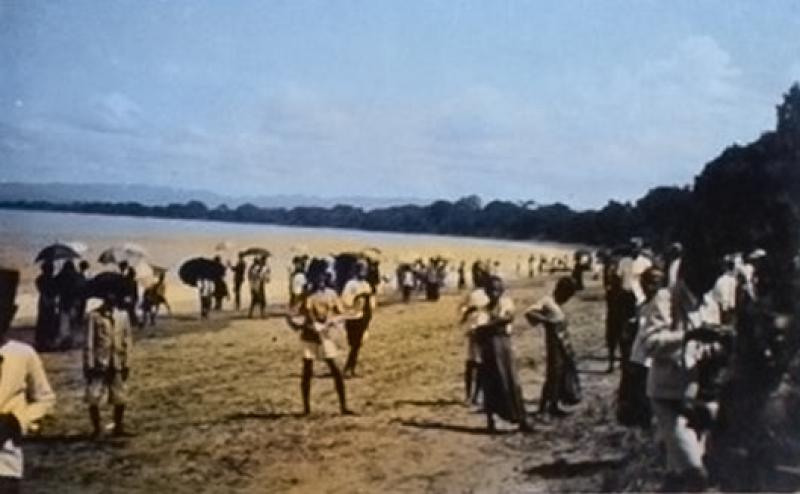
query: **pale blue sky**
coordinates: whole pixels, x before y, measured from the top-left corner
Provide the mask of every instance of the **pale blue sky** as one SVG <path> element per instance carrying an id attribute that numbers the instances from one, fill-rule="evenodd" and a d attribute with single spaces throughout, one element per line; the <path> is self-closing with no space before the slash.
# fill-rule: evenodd
<path id="1" fill-rule="evenodd" d="M 634 200 L 655 184 L 688 184 L 705 163 L 732 142 L 746 143 L 774 126 L 774 107 L 790 84 L 800 76 L 800 1 L 568 1 L 564 2 L 440 1 L 68 1 L 0 0 L 0 181 L 146 183 L 208 189 L 232 195 L 295 193 L 323 196 L 362 195 L 454 198 L 475 193 L 485 198 L 526 199 L 595 208 L 610 199 Z"/>

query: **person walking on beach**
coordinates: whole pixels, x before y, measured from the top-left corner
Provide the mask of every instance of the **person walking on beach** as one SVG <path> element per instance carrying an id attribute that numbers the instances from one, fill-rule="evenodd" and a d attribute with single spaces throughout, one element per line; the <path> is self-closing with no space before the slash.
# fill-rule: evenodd
<path id="1" fill-rule="evenodd" d="M 229 267 L 233 272 L 234 304 L 237 311 L 241 309 L 241 289 L 244 282 L 246 270 L 246 265 L 243 254 L 239 252 L 237 263 L 233 265 L 229 264 Z"/>
<path id="2" fill-rule="evenodd" d="M 487 422 L 487 427 L 490 432 L 495 432 L 495 415 L 509 422 L 518 424 L 520 430 L 527 431 L 531 429 L 524 406 L 524 401 L 516 369 L 510 340 L 511 326 L 514 316 L 514 305 L 512 300 L 505 292 L 502 280 L 496 276 L 492 276 L 487 279 L 484 290 L 488 300 L 486 307 L 487 317 L 485 323 L 475 328 L 475 340 L 481 352 L 479 372 L 480 385 L 483 393 L 483 404 Z"/>
<path id="3" fill-rule="evenodd" d="M 259 307 L 261 319 L 266 316 L 266 300 L 265 285 L 269 280 L 270 274 L 266 256 L 263 256 L 256 259 L 252 264 L 248 272 L 248 280 L 250 285 L 251 297 L 251 303 L 247 318 L 252 318 L 255 308 Z"/>
<path id="4" fill-rule="evenodd" d="M 51 411 L 55 403 L 56 397 L 50 385 L 41 361 L 36 351 L 25 343 L 8 339 L 7 334 L 17 310 L 15 300 L 19 279 L 19 272 L 0 268 L 0 493 L 9 494 L 18 494 L 21 490 L 20 484 L 23 477 L 23 455 L 21 439 L 25 434 L 38 428 L 37 422 Z"/>
<path id="5" fill-rule="evenodd" d="M 466 271 L 465 261 L 461 260 L 459 264 L 457 270 L 458 279 L 457 286 L 459 291 L 466 289 L 466 284 L 465 269 Z"/>
<path id="6" fill-rule="evenodd" d="M 543 323 L 545 331 L 546 363 L 546 375 L 540 398 L 539 409 L 540 414 L 548 413 L 550 416 L 559 417 L 567 414 L 558 406 L 563 403 L 568 404 L 576 404 L 580 399 L 580 385 L 575 364 L 575 357 L 567 327 L 567 319 L 563 309 L 564 304 L 568 302 L 576 292 L 576 283 L 572 277 L 562 277 L 557 282 L 552 295 L 544 297 L 528 309 L 525 315 L 530 324 L 535 325 Z"/>
<path id="7" fill-rule="evenodd" d="M 40 352 L 49 351 L 55 349 L 58 332 L 59 317 L 58 314 L 58 287 L 54 277 L 54 264 L 50 261 L 44 261 L 41 266 L 41 272 L 35 281 L 36 288 L 39 294 L 37 310 L 37 316 L 35 334 L 35 347 Z"/>
<path id="8" fill-rule="evenodd" d="M 88 405 L 93 438 L 102 435 L 100 405 L 104 395 L 108 394 L 108 401 L 113 407 L 113 435 L 118 436 L 125 435 L 124 418 L 128 395 L 129 360 L 132 347 L 132 335 L 128 307 L 121 303 L 116 293 L 110 291 L 102 295 L 102 304 L 88 315 L 83 355 L 83 369 L 86 382 L 85 399 Z"/>
<path id="9" fill-rule="evenodd" d="M 354 268 L 355 272 L 353 278 L 348 281 L 342 292 L 342 302 L 346 311 L 361 315 L 360 317 L 347 319 L 344 323 L 350 349 L 344 369 L 344 376 L 349 377 L 356 377 L 356 368 L 359 353 L 370 324 L 375 303 L 373 288 L 367 280 L 368 267 L 365 261 L 359 261 Z"/>
<path id="10" fill-rule="evenodd" d="M 327 286 L 325 261 L 314 259 L 309 267 L 310 291 L 306 296 L 299 312 L 287 314 L 287 323 L 294 329 L 299 331 L 302 348 L 302 359 L 301 392 L 304 416 L 311 413 L 310 396 L 314 360 L 322 359 L 327 365 L 334 383 L 339 402 L 341 415 L 354 415 L 346 405 L 345 385 L 343 376 L 335 360 L 338 351 L 330 333 L 341 323 L 344 308 L 335 290 Z"/>

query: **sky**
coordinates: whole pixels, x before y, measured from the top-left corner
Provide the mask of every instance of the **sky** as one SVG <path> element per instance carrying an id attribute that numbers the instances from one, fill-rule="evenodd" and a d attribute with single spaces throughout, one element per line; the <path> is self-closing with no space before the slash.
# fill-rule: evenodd
<path id="1" fill-rule="evenodd" d="M 771 0 L 509 2 L 496 0 L 396 1 L 384 0 L 80 1 L 0 0 L 0 177 L 2 181 L 148 184 L 211 190 L 226 195 L 302 194 L 329 197 L 346 196 L 448 198 L 476 194 L 485 199 L 533 200 L 539 203 L 562 202 L 577 208 L 600 207 L 609 200 L 635 200 L 653 186 L 690 184 L 703 165 L 732 143 L 748 143 L 775 126 L 775 106 L 792 83 L 800 79 L 800 2 Z"/>

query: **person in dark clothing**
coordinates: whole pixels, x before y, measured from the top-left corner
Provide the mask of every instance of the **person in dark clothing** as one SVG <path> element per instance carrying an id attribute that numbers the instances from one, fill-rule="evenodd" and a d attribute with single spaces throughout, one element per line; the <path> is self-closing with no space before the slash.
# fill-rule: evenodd
<path id="1" fill-rule="evenodd" d="M 246 271 L 246 264 L 243 256 L 240 252 L 237 263 L 233 265 L 229 264 L 229 267 L 233 272 L 234 304 L 237 311 L 241 309 L 241 290 L 244 283 Z"/>
<path id="2" fill-rule="evenodd" d="M 460 261 L 457 271 L 458 277 L 458 282 L 457 286 L 459 291 L 466 288 L 465 267 L 465 261 Z"/>
<path id="3" fill-rule="evenodd" d="M 82 294 L 80 292 L 82 279 L 71 260 L 65 261 L 61 270 L 55 278 L 55 282 L 58 290 L 58 310 L 59 314 L 58 335 L 56 345 L 59 349 L 67 350 L 71 348 L 73 343 L 74 335 L 80 328 L 80 321 L 78 315 L 79 304 L 82 298 Z"/>
<path id="4" fill-rule="evenodd" d="M 616 351 L 620 346 L 620 338 L 623 325 L 625 321 L 621 319 L 620 304 L 619 299 L 622 293 L 621 280 L 617 273 L 617 264 L 616 259 L 609 256 L 605 261 L 603 267 L 603 285 L 605 293 L 606 308 L 605 329 L 605 337 L 608 355 L 608 365 L 607 372 L 613 372 L 616 358 Z"/>
<path id="5" fill-rule="evenodd" d="M 39 296 L 38 300 L 36 325 L 35 334 L 35 346 L 37 350 L 41 352 L 54 350 L 58 334 L 58 287 L 54 277 L 54 264 L 50 261 L 45 261 L 41 266 L 41 274 L 36 278 L 35 283 Z"/>
<path id="6" fill-rule="evenodd" d="M 213 310 L 218 311 L 222 311 L 222 304 L 223 300 L 229 298 L 229 292 L 227 284 L 224 279 L 224 277 L 218 278 L 213 281 L 214 286 L 213 295 L 214 303 Z M 220 256 L 215 256 L 214 261 L 219 265 L 222 272 L 225 273 L 225 268 Z"/>
<path id="7" fill-rule="evenodd" d="M 136 309 L 138 305 L 139 297 L 138 291 L 137 274 L 134 268 L 125 261 L 119 263 L 120 272 L 126 277 L 127 281 L 126 293 L 121 303 L 128 314 L 131 326 L 140 328 L 143 327 L 143 322 L 138 316 Z"/>

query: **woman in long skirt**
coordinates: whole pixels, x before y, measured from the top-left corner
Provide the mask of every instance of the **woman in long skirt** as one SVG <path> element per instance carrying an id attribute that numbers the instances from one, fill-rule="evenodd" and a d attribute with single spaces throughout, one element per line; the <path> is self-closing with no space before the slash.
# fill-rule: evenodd
<path id="1" fill-rule="evenodd" d="M 505 420 L 519 425 L 521 431 L 531 431 L 527 418 L 510 340 L 511 325 L 514 315 L 514 307 L 512 299 L 504 294 L 503 282 L 498 276 L 491 276 L 484 289 L 489 299 L 489 303 L 486 308 L 488 315 L 487 323 L 475 329 L 475 341 L 481 351 L 481 362 L 478 375 L 484 398 L 484 410 L 486 415 L 489 432 L 495 432 L 494 414 Z"/>

